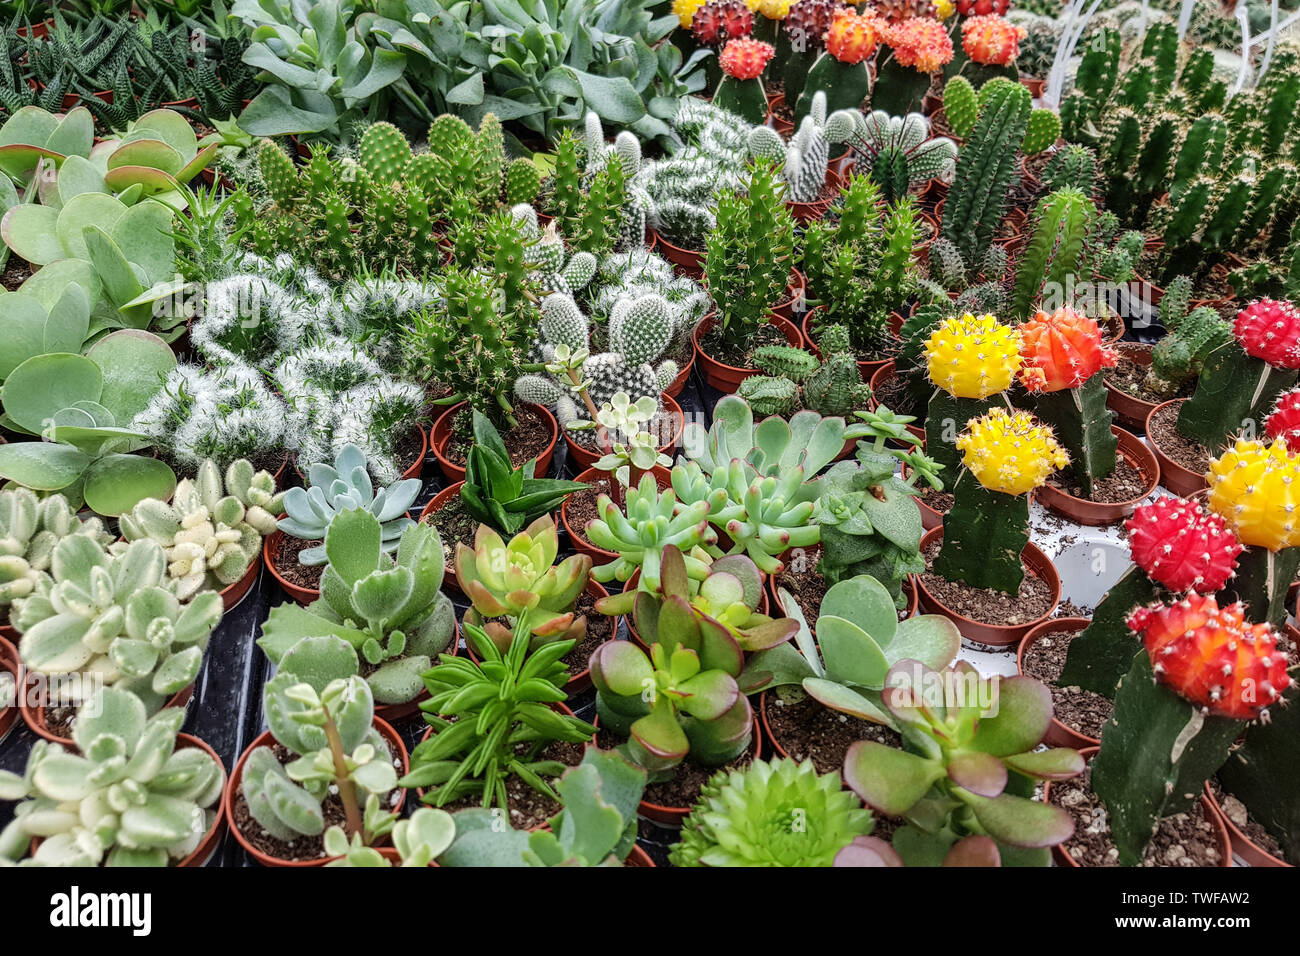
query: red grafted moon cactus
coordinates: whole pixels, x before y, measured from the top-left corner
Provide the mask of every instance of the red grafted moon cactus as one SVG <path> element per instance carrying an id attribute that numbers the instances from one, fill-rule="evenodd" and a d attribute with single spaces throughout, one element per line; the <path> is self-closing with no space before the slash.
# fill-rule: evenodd
<path id="1" fill-rule="evenodd" d="M 1291 302 L 1268 299 L 1262 299 L 1248 305 L 1239 312 L 1234 323 L 1234 334 L 1241 347 L 1250 355 L 1278 368 L 1293 369 L 1300 368 L 1300 312 Z"/>
<path id="2" fill-rule="evenodd" d="M 1133 560 L 1149 578 L 1171 591 L 1180 592 L 1193 591 L 1213 592 L 1222 588 L 1235 572 L 1238 557 L 1243 547 L 1223 519 L 1204 510 L 1200 504 L 1175 497 L 1163 497 L 1154 502 L 1137 507 L 1125 526 L 1130 535 L 1130 547 Z"/>
<path id="3" fill-rule="evenodd" d="M 1267 437 L 1271 440 L 1282 440 L 1292 453 L 1300 452 L 1300 388 L 1295 388 L 1281 394 L 1278 398 L 1273 410 L 1264 422 Z"/>
<path id="4" fill-rule="evenodd" d="M 757 78 L 762 72 L 774 54 L 773 45 L 747 38 L 729 40 L 719 59 L 720 66 L 726 75 L 739 80 L 749 80 Z"/>
<path id="5" fill-rule="evenodd" d="M 1155 605 L 1139 608 L 1129 616 L 1128 627 L 1142 639 L 1157 679 L 1209 715 L 1249 721 L 1264 716 L 1267 708 L 1279 700 L 1292 681 L 1286 672 L 1286 654 L 1278 647 L 1278 633 L 1268 624 L 1246 624 L 1241 603 L 1220 609 L 1214 596 L 1193 594 L 1171 605 Z"/>
<path id="6" fill-rule="evenodd" d="M 967 19 L 962 25 L 962 45 L 965 52 L 975 63 L 1004 66 L 1015 61 L 1019 54 L 1019 43 L 1027 34 L 1026 29 L 996 15 L 979 15 Z"/>
<path id="7" fill-rule="evenodd" d="M 1022 367 L 1020 374 L 1021 381 L 1029 390 L 1053 392 L 1079 387 L 1101 369 L 1115 366 L 1118 357 L 1116 351 L 1103 347 L 1101 330 L 1096 321 L 1080 314 L 1068 306 L 1064 306 L 1049 314 L 1041 311 L 1020 326 Z"/>

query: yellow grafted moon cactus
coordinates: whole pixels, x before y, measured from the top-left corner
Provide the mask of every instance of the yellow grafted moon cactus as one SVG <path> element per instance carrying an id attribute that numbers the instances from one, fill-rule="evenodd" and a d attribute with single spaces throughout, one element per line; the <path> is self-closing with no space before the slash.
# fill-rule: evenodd
<path id="1" fill-rule="evenodd" d="M 1300 457 L 1289 451 L 1285 442 L 1280 440 L 1268 444 L 1258 441 L 1240 439 L 1217 459 L 1211 460 L 1207 477 L 1209 485 L 1208 506 L 1232 527 L 1242 543 L 1275 551 L 1300 545 L 1300 522 L 1297 518 L 1297 506 L 1300 501 Z"/>
<path id="2" fill-rule="evenodd" d="M 1042 485 L 1053 471 L 1068 465 L 1069 458 L 1049 427 L 1037 423 L 1030 414 L 1023 412 L 1011 414 L 1000 408 L 995 408 L 985 415 L 968 422 L 966 430 L 957 438 L 956 445 L 963 454 L 963 463 L 980 484 L 987 489 L 1010 495 L 1022 495 Z"/>
<path id="3" fill-rule="evenodd" d="M 967 312 L 963 316 L 946 319 L 935 328 L 925 345 L 928 374 L 933 383 L 958 398 L 982 399 L 1008 389 L 1022 364 L 1019 333 L 1012 327 L 1002 324 L 992 315 L 975 316 Z"/>

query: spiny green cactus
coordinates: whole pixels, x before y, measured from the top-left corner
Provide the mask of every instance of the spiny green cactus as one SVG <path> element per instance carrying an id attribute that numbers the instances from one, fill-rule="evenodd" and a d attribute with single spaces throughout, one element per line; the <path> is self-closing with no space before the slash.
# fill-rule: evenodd
<path id="1" fill-rule="evenodd" d="M 1200 306 L 1178 322 L 1178 326 L 1167 329 L 1167 334 L 1153 347 L 1150 371 L 1144 381 L 1144 388 L 1167 399 L 1172 398 L 1187 381 L 1199 374 L 1210 354 L 1233 338 L 1231 326 L 1212 309 Z"/>
<path id="2" fill-rule="evenodd" d="M 400 181 L 412 157 L 412 151 L 406 137 L 391 123 L 382 122 L 373 124 L 365 130 L 358 145 L 358 155 L 361 163 L 377 182 L 388 183 Z"/>
<path id="3" fill-rule="evenodd" d="M 960 75 L 953 75 L 944 86 L 943 102 L 948 124 L 956 136 L 967 140 L 974 128 L 979 108 L 975 90 L 970 81 Z"/>
<path id="4" fill-rule="evenodd" d="M 1071 188 L 1048 194 L 1036 206 L 1032 237 L 1017 264 L 1015 285 L 1012 300 L 1012 317 L 1023 320 L 1035 311 L 1044 288 L 1064 289 L 1079 273 L 1079 266 L 1090 219 L 1096 216 L 1095 205 L 1082 193 Z"/>
<path id="5" fill-rule="evenodd" d="M 811 374 L 817 370 L 819 363 L 816 357 L 804 349 L 788 346 L 762 346 L 754 352 L 755 366 L 767 375 L 786 378 L 797 384 L 803 384 Z"/>
<path id="6" fill-rule="evenodd" d="M 1042 178 L 1045 190 L 1052 191 L 1063 188 L 1075 188 L 1090 196 L 1095 188 L 1097 174 L 1096 157 L 1095 152 L 1087 147 L 1076 144 L 1069 144 L 1054 153 L 1044 170 Z"/>
<path id="7" fill-rule="evenodd" d="M 1061 120 L 1054 110 L 1036 108 L 1031 110 L 1021 148 L 1026 155 L 1032 155 L 1042 152 L 1054 144 L 1061 134 Z"/>
<path id="8" fill-rule="evenodd" d="M 766 375 L 751 375 L 741 382 L 736 394 L 747 402 L 756 414 L 764 417 L 773 415 L 787 417 L 801 408 L 802 392 L 800 386 L 790 379 Z"/>
<path id="9" fill-rule="evenodd" d="M 920 113 L 910 113 L 903 117 L 891 117 L 881 109 L 866 115 L 855 114 L 857 127 L 851 143 L 861 162 L 868 166 L 872 179 L 880 186 L 882 196 L 888 204 L 898 201 L 911 187 L 933 179 L 947 181 L 953 175 L 957 150 L 955 144 L 945 137 L 929 138 L 929 122 Z"/>
<path id="10" fill-rule="evenodd" d="M 511 162 L 506 171 L 505 186 L 505 198 L 507 204 L 530 203 L 535 200 L 540 189 L 541 175 L 535 164 L 531 160 L 522 158 Z"/>

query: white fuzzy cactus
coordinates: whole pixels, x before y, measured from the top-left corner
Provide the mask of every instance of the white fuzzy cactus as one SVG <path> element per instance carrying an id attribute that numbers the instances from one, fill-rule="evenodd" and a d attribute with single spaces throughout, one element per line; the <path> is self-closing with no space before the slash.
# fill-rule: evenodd
<path id="1" fill-rule="evenodd" d="M 819 90 L 814 96 L 809 114 L 805 117 L 787 145 L 775 130 L 766 126 L 755 127 L 749 131 L 747 138 L 748 151 L 752 157 L 773 160 L 781 164 L 783 178 L 787 186 L 787 199 L 797 202 L 813 202 L 818 198 L 825 182 L 829 164 L 831 144 L 846 143 L 856 134 L 858 115 L 852 110 L 838 110 L 827 116 L 825 94 Z"/>

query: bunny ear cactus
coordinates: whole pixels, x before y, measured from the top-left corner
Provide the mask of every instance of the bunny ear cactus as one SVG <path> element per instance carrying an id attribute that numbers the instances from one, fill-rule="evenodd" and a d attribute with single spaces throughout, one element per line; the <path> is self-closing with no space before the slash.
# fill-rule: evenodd
<path id="1" fill-rule="evenodd" d="M 1246 624 L 1241 603 L 1220 608 L 1213 596 L 1192 594 L 1174 604 L 1140 607 L 1129 617 L 1130 628 L 1143 642 L 1116 691 L 1114 713 L 1103 729 L 1101 748 L 1092 765 L 1092 788 L 1106 805 L 1108 820 L 1121 865 L 1138 865 L 1161 818 L 1187 809 L 1200 795 L 1205 781 L 1227 760 L 1230 747 L 1251 720 L 1267 720 L 1267 707 L 1278 702 L 1292 682 L 1286 673 L 1286 654 L 1278 650 L 1278 633 L 1268 624 Z"/>
<path id="2" fill-rule="evenodd" d="M 459 586 L 471 601 L 476 624 L 485 621 L 484 630 L 503 652 L 511 646 L 511 631 L 518 622 L 532 636 L 534 648 L 552 641 L 581 640 L 586 630 L 586 617 L 574 613 L 574 607 L 587 582 L 592 563 L 588 555 L 572 555 L 556 566 L 559 543 L 555 523 L 545 515 L 511 538 L 508 543 L 487 526 L 479 525 L 473 549 L 458 543 L 454 562 Z M 509 619 L 508 626 L 489 619 L 501 617 Z"/>
<path id="3" fill-rule="evenodd" d="M 790 594 L 782 589 L 780 597 L 799 627 L 793 644 L 782 644 L 751 656 L 739 683 L 748 692 L 774 687 L 797 686 L 825 707 L 858 718 L 893 726 L 895 721 L 882 704 L 881 696 L 889 670 L 901 661 L 918 661 L 930 669 L 941 670 L 952 665 L 960 649 L 960 635 L 952 622 L 939 615 L 922 615 L 899 622 L 894 600 L 881 583 L 867 574 L 834 583 L 826 592 L 815 625 L 816 637 Z"/>
<path id="4" fill-rule="evenodd" d="M 955 444 L 963 454 L 964 469 L 953 486 L 954 503 L 944 520 L 944 541 L 933 563 L 933 571 L 948 580 L 961 582 L 972 588 L 991 588 L 1015 595 L 1025 575 L 1020 553 L 1028 542 L 1028 495 L 1054 471 L 1069 464 L 1069 458 L 1048 427 L 1036 423 L 1030 415 L 1021 411 L 1012 415 L 996 407 L 983 417 L 969 421 Z"/>
<path id="5" fill-rule="evenodd" d="M 177 734 L 185 716 L 183 710 L 169 709 L 149 717 L 140 699 L 123 690 L 101 687 L 71 731 L 79 754 L 42 740 L 33 746 L 23 775 L 0 770 L 0 799 L 24 801 L 15 808 L 14 819 L 0 833 L 0 860 L 13 863 L 23 858 L 34 840 L 38 843 L 28 860 L 35 865 L 68 866 L 168 866 L 193 852 L 215 821 L 225 778 L 221 765 L 203 749 L 178 747 Z"/>
<path id="6" fill-rule="evenodd" d="M 405 703 L 417 697 L 422 687 L 421 675 L 455 637 L 455 611 L 450 599 L 440 592 L 444 571 L 443 547 L 435 527 L 416 523 L 405 527 L 392 557 L 384 550 L 381 525 L 371 513 L 358 509 L 341 513 L 327 531 L 324 545 L 328 560 L 321 582 L 321 598 L 306 609 L 289 602 L 272 609 L 257 643 L 277 664 L 301 638 L 328 633 L 345 640 L 359 658 L 352 673 L 358 673 L 363 663 L 369 672 L 365 678 L 375 699 L 383 704 Z"/>
<path id="7" fill-rule="evenodd" d="M 222 598 L 210 591 L 181 604 L 168 577 L 164 550 L 152 540 L 137 541 L 111 556 L 96 539 L 85 534 L 63 538 L 53 549 L 49 580 L 43 580 L 31 595 L 13 602 L 10 621 L 21 635 L 18 654 L 32 672 L 51 676 L 53 703 L 82 704 L 96 681 L 137 694 L 151 714 L 197 678 L 210 634 L 222 617 Z"/>
<path id="8" fill-rule="evenodd" d="M 839 851 L 855 838 L 872 832 L 873 820 L 854 795 L 843 788 L 838 771 L 819 775 L 809 759 L 800 763 L 783 757 L 771 761 L 757 760 L 744 770 L 718 770 L 701 791 L 700 798 L 682 824 L 681 840 L 670 849 L 670 861 L 675 866 L 832 866 Z M 805 819 L 807 828 L 791 829 L 791 819 Z"/>
<path id="9" fill-rule="evenodd" d="M 1050 725 L 1052 714 L 1051 694 L 1046 686 L 1027 677 L 983 678 L 966 661 L 939 672 L 913 661 L 900 661 L 887 674 L 883 702 L 909 749 L 901 750 L 868 740 L 853 744 L 845 758 L 844 781 L 875 811 L 904 818 L 906 824 L 894 834 L 893 846 L 909 865 L 937 864 L 959 838 L 981 834 L 997 841 L 1004 864 L 1048 866 L 1048 848 L 1069 838 L 1074 828 L 1072 818 L 1062 809 L 1031 799 L 1035 780 L 1063 780 L 1076 776 L 1085 768 L 1079 753 L 1067 748 L 1037 749 Z"/>

